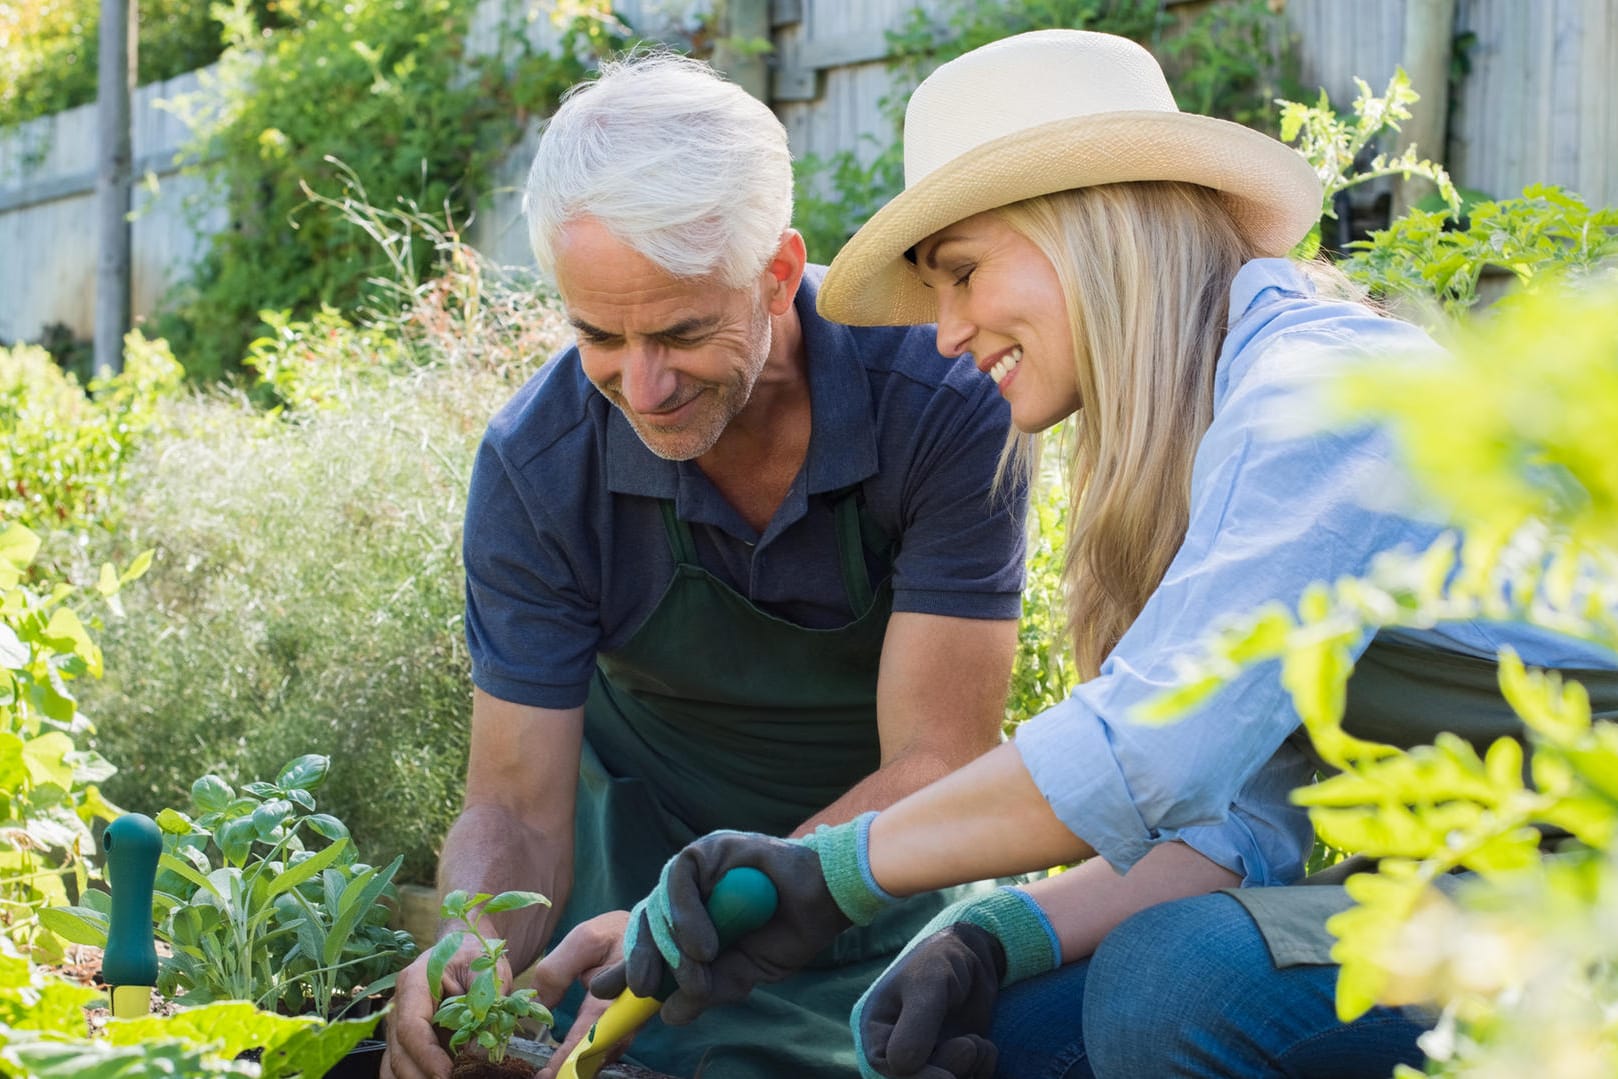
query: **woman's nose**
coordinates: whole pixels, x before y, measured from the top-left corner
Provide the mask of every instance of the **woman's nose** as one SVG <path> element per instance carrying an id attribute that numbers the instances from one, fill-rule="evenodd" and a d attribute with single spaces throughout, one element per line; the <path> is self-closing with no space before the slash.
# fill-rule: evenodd
<path id="1" fill-rule="evenodd" d="M 975 335 L 976 327 L 966 316 L 959 303 L 949 299 L 940 297 L 936 333 L 938 351 L 944 356 L 953 358 L 971 350 L 970 343 Z"/>

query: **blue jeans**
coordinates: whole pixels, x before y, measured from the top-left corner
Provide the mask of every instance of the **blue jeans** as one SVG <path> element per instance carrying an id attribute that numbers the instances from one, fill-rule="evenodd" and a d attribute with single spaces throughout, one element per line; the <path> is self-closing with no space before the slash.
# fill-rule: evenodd
<path id="1" fill-rule="evenodd" d="M 1161 1079 L 1172 1077 L 1371 1079 L 1389 1076 L 1399 1062 L 1419 1067 L 1423 1057 L 1415 1040 L 1432 1022 L 1414 1009 L 1376 1008 L 1347 1026 L 1337 1020 L 1334 1008 L 1336 966 L 1296 966 L 1278 970 L 1253 919 L 1228 895 L 1212 894 L 1156 906 L 1131 917 L 1107 936 L 1093 957 L 1009 988 L 999 1000 L 990 1037 L 1000 1051 L 996 1076 L 1019 1079 Z"/>

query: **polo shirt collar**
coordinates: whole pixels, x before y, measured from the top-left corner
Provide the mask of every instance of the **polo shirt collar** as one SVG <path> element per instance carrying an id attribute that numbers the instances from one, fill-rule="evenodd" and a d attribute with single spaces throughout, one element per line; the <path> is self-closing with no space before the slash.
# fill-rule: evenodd
<path id="1" fill-rule="evenodd" d="M 874 475 L 879 465 L 869 380 L 854 333 L 846 326 L 824 321 L 814 308 L 823 267 L 808 267 L 794 301 L 810 366 L 811 436 L 804 466 L 787 502 L 850 486 Z M 719 520 L 701 492 L 723 502 L 693 462 L 668 462 L 649 451 L 617 407 L 608 404 L 606 434 L 607 486 L 612 493 L 676 500 L 676 510 L 684 520 Z"/>

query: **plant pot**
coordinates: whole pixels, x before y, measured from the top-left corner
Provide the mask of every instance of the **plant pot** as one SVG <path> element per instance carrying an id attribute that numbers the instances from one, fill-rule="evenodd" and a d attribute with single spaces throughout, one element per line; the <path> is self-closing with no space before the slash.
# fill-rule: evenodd
<path id="1" fill-rule="evenodd" d="M 386 1047 L 385 1041 L 366 1040 L 360 1042 L 334 1066 L 326 1072 L 326 1079 L 377 1079 L 380 1073 L 380 1066 Z"/>

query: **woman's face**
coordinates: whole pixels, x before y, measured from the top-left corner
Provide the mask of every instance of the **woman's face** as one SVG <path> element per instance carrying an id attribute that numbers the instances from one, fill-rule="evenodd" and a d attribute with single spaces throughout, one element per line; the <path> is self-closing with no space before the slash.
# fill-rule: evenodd
<path id="1" fill-rule="evenodd" d="M 970 352 L 979 369 L 991 376 L 1010 405 L 1013 425 L 1024 433 L 1040 433 L 1080 407 L 1070 318 L 1054 268 L 1035 244 L 991 212 L 974 216 L 934 233 L 915 247 L 916 265 L 921 281 L 933 291 L 938 303 L 937 342 L 940 353 L 951 357 Z"/>

